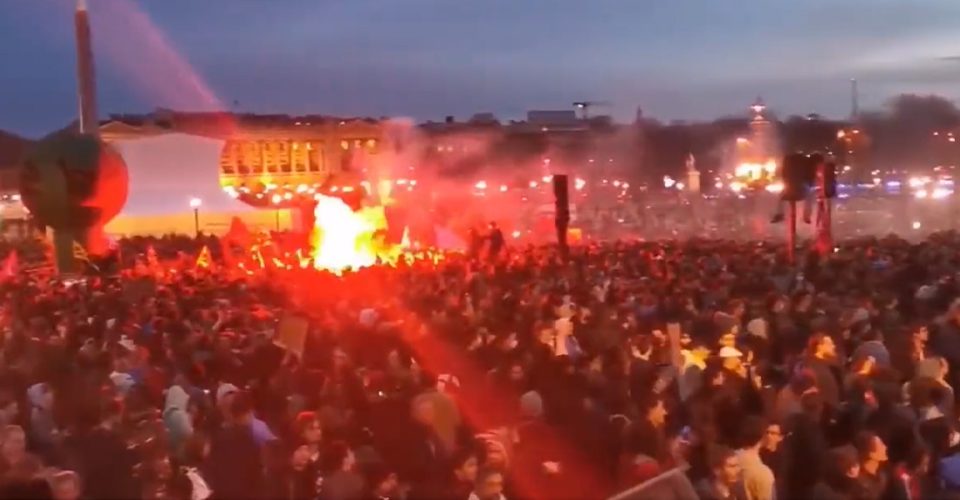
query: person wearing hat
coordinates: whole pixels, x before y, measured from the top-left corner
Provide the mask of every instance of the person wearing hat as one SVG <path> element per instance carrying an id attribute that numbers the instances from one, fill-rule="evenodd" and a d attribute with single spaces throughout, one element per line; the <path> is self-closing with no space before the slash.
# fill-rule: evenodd
<path id="1" fill-rule="evenodd" d="M 743 356 L 743 353 L 735 347 L 731 346 L 724 346 L 719 350 L 718 355 L 723 361 L 724 367 L 729 370 L 734 371 L 740 367 L 741 363 L 740 361 Z"/>

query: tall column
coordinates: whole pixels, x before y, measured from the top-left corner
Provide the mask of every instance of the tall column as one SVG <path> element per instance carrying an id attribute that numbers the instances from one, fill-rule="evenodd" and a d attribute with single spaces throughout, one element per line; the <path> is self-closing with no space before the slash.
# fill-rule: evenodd
<path id="1" fill-rule="evenodd" d="M 87 11 L 86 0 L 78 0 L 75 13 L 75 36 L 77 60 L 77 73 L 79 116 L 80 133 L 98 134 L 98 117 L 94 60 L 91 33 Z"/>

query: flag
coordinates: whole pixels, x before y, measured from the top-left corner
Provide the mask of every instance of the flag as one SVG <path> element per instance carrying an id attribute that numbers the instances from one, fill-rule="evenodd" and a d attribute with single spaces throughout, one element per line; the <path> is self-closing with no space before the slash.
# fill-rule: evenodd
<path id="1" fill-rule="evenodd" d="M 4 281 L 15 277 L 18 270 L 18 256 L 16 251 L 12 251 L 5 260 L 2 269 L 0 272 L 0 281 Z"/>
<path id="2" fill-rule="evenodd" d="M 234 243 L 245 248 L 251 244 L 252 235 L 249 230 L 240 217 L 232 217 L 229 231 L 224 235 L 223 239 L 231 243 Z"/>
<path id="3" fill-rule="evenodd" d="M 78 242 L 74 240 L 72 249 L 74 259 L 81 261 L 81 262 L 90 263 L 90 259 L 88 254 L 84 247 Z"/>
<path id="4" fill-rule="evenodd" d="M 207 268 L 211 265 L 212 261 L 211 255 L 208 246 L 204 245 L 201 250 L 201 251 L 196 260 L 196 267 L 201 268 Z"/>
<path id="5" fill-rule="evenodd" d="M 259 265 L 262 270 L 265 266 L 264 259 L 261 251 L 259 245 L 254 245 L 251 249 L 251 255 Z"/>

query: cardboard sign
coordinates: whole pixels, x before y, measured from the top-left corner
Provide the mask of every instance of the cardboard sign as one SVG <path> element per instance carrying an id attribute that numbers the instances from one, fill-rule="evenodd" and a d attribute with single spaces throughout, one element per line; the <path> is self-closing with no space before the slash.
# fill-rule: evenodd
<path id="1" fill-rule="evenodd" d="M 688 467 L 684 466 L 679 468 L 675 468 L 661 474 L 641 484 L 623 491 L 607 499 L 610 500 L 639 500 L 648 499 L 677 500 L 696 500 L 699 496 L 687 477 L 686 472 Z"/>
<path id="2" fill-rule="evenodd" d="M 291 315 L 287 315 L 280 320 L 277 327 L 277 334 L 275 339 L 275 343 L 290 352 L 296 355 L 302 359 L 309 326 L 307 319 L 299 316 Z"/>

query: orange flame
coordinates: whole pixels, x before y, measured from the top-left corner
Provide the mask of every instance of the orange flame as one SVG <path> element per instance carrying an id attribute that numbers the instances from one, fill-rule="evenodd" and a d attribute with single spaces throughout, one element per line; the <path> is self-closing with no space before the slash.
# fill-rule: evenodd
<path id="1" fill-rule="evenodd" d="M 313 266 L 318 269 L 327 270 L 338 274 L 347 269 L 357 269 L 381 263 L 394 265 L 403 252 L 403 245 L 393 245 L 386 242 L 383 237 L 387 228 L 386 216 L 382 206 L 363 208 L 355 212 L 341 199 L 319 195 L 317 199 L 317 205 L 315 211 L 315 224 L 311 237 Z"/>

